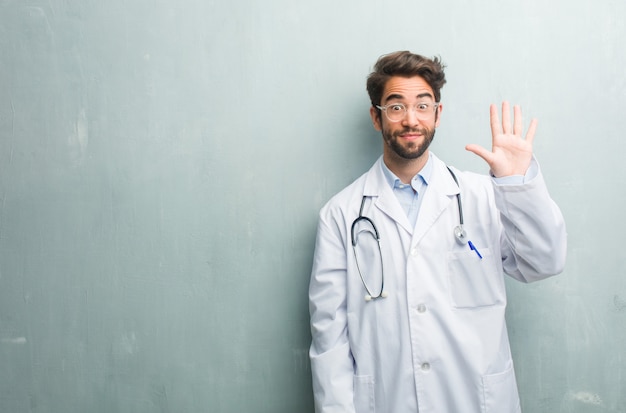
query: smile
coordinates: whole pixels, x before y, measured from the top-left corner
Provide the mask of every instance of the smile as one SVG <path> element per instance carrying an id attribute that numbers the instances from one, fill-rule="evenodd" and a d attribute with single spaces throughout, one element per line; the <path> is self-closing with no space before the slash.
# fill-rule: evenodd
<path id="1" fill-rule="evenodd" d="M 401 138 L 407 140 L 416 140 L 422 137 L 422 134 L 412 133 L 408 133 L 410 134 L 402 134 L 398 136 Z"/>

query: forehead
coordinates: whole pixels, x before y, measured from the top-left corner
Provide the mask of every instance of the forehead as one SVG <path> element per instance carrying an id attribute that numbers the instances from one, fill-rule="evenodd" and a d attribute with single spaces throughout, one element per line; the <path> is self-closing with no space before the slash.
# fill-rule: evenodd
<path id="1" fill-rule="evenodd" d="M 388 101 L 393 99 L 410 101 L 416 99 L 422 99 L 426 97 L 434 98 L 433 90 L 423 78 L 419 76 L 408 77 L 392 76 L 387 82 L 383 91 L 382 100 L 383 104 Z"/>

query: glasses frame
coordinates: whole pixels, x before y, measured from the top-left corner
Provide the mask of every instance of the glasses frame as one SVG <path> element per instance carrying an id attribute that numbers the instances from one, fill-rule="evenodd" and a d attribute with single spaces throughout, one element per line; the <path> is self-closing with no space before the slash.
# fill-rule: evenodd
<path id="1" fill-rule="evenodd" d="M 436 113 L 442 102 L 422 102 L 414 105 L 407 105 L 403 103 L 391 103 L 383 106 L 375 105 L 375 107 L 384 112 L 386 117 L 390 122 L 395 123 L 403 121 L 406 117 L 408 113 L 410 107 L 412 107 L 415 113 L 416 117 L 420 120 L 427 120 L 431 116 Z M 401 106 L 404 110 L 403 116 L 399 119 L 395 120 L 391 119 L 387 109 L 392 106 Z M 421 105 L 433 105 L 432 113 L 427 113 L 419 112 L 416 108 Z M 428 109 L 425 110 L 428 111 Z"/>

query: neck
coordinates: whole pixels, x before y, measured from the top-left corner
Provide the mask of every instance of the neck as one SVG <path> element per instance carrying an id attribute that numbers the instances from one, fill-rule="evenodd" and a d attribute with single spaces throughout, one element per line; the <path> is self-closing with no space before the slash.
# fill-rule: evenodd
<path id="1" fill-rule="evenodd" d="M 429 151 L 427 151 L 417 159 L 407 159 L 400 157 L 396 154 L 386 153 L 383 154 L 383 160 L 385 164 L 400 180 L 403 184 L 409 184 L 415 175 L 419 173 L 427 163 L 429 156 Z"/>

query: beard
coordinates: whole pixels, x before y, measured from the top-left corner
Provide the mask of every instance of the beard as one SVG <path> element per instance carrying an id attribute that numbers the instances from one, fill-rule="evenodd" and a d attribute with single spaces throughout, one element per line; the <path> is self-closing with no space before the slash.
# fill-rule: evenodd
<path id="1" fill-rule="evenodd" d="M 383 130 L 382 134 L 385 142 L 397 156 L 406 160 L 412 160 L 421 157 L 429 147 L 434 138 L 435 133 L 435 129 L 421 128 L 405 128 L 401 130 L 393 132 L 393 133 L 388 130 Z M 402 145 L 399 140 L 399 136 L 408 133 L 420 133 L 423 137 L 423 142 L 409 142 L 405 145 Z"/>

